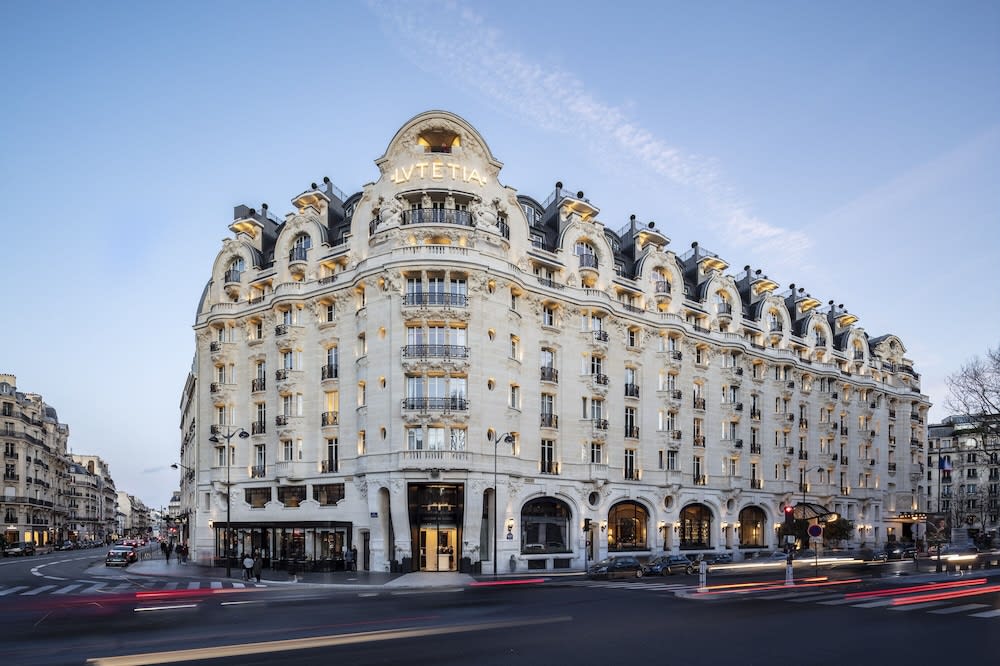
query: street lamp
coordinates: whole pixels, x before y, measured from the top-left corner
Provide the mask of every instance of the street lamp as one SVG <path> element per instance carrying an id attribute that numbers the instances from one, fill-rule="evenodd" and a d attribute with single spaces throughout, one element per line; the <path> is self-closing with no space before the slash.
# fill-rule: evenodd
<path id="1" fill-rule="evenodd" d="M 242 439 L 250 438 L 250 434 L 242 428 L 234 429 L 234 427 L 226 425 L 226 434 L 217 433 L 211 436 L 208 441 L 215 443 L 221 443 L 223 438 L 226 443 L 226 468 L 227 472 L 226 485 L 227 510 L 226 515 L 225 542 L 226 572 L 227 578 L 231 576 L 231 558 L 230 554 L 231 542 L 231 479 L 230 475 L 232 454 L 229 442 L 234 436 L 238 436 Z"/>
<path id="2" fill-rule="evenodd" d="M 498 548 L 499 520 L 498 473 L 497 465 L 498 455 L 498 445 L 501 440 L 508 444 L 514 445 L 515 440 L 514 435 L 509 432 L 500 435 L 493 435 L 494 451 L 494 510 L 495 514 L 494 519 L 493 569 L 494 579 L 498 574 Z"/>

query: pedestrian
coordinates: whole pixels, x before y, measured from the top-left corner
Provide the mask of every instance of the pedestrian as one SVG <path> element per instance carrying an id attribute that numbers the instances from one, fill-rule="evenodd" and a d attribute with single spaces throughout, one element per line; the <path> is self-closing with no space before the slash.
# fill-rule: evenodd
<path id="1" fill-rule="evenodd" d="M 254 562 L 254 558 L 249 554 L 245 554 L 243 560 L 244 575 L 243 578 L 244 580 L 249 581 L 253 573 Z"/>
<path id="2" fill-rule="evenodd" d="M 354 546 L 352 546 L 350 551 L 351 555 L 350 559 L 351 565 L 351 571 L 357 571 L 357 548 Z"/>
<path id="3" fill-rule="evenodd" d="M 252 571 L 257 583 L 261 582 L 261 576 L 263 564 L 263 557 L 261 552 L 257 551 L 253 560 Z"/>
<path id="4" fill-rule="evenodd" d="M 355 550 L 353 547 L 345 552 L 345 570 L 350 571 L 354 570 L 354 558 Z"/>
<path id="5" fill-rule="evenodd" d="M 163 555 L 165 559 L 169 560 L 167 549 L 167 544 L 165 541 L 161 541 L 160 544 L 160 548 Z"/>
<path id="6" fill-rule="evenodd" d="M 168 563 L 169 563 L 171 552 L 172 554 L 173 548 L 173 543 L 171 542 L 166 545 L 166 559 Z"/>

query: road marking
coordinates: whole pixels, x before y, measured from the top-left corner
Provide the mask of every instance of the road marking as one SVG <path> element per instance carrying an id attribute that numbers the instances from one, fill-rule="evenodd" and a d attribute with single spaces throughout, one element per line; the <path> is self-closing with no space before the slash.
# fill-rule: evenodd
<path id="1" fill-rule="evenodd" d="M 68 585 L 52 593 L 53 594 L 66 594 L 71 591 L 77 588 L 82 586 L 82 584 L 78 583 L 69 585 Z"/>
<path id="2" fill-rule="evenodd" d="M 134 609 L 134 612 L 143 612 L 156 611 L 173 610 L 193 608 L 197 608 L 197 604 L 183 604 L 179 605 L 166 606 L 152 607 L 138 607 Z"/>
<path id="3" fill-rule="evenodd" d="M 210 585 L 211 589 L 222 589 L 223 585 L 221 582 L 217 581 L 213 581 Z"/>
<path id="4" fill-rule="evenodd" d="M 164 587 L 163 590 L 168 590 L 172 591 L 177 589 L 179 583 L 176 581 L 175 581 L 167 583 Z"/>
<path id="5" fill-rule="evenodd" d="M 103 582 L 99 582 L 94 584 L 90 587 L 82 591 L 82 593 L 96 593 L 100 591 L 107 583 Z"/>
<path id="6" fill-rule="evenodd" d="M 231 584 L 234 589 L 242 589 L 246 587 L 244 583 L 239 582 L 235 582 Z"/>
<path id="7" fill-rule="evenodd" d="M 929 611 L 932 614 L 949 614 L 963 612 L 965 611 L 989 607 L 989 604 L 974 603 L 972 604 L 967 604 L 954 607 Z"/>
<path id="8" fill-rule="evenodd" d="M 855 603 L 858 599 L 848 598 L 842 598 L 833 600 L 820 602 L 819 603 L 823 605 L 837 605 L 850 604 Z"/>
<path id="9" fill-rule="evenodd" d="M 187 589 L 190 590 L 196 590 L 200 588 L 201 583 L 197 581 L 193 582 L 189 582 Z"/>
<path id="10" fill-rule="evenodd" d="M 6 595 L 13 594 L 21 590 L 29 589 L 29 586 L 17 586 L 4 590 L 0 590 L 0 596 L 4 596 Z"/>
<path id="11" fill-rule="evenodd" d="M 916 603 L 900 606 L 895 606 L 888 608 L 888 610 L 895 611 L 900 611 L 904 612 L 914 610 L 931 608 L 949 603 L 946 601 L 928 601 L 930 602 Z"/>
<path id="12" fill-rule="evenodd" d="M 892 598 L 885 598 L 874 601 L 857 604 L 853 604 L 852 607 L 859 608 L 874 608 L 886 606 L 890 605 L 894 602 Z"/>
<path id="13" fill-rule="evenodd" d="M 22 593 L 20 596 L 32 596 L 37 595 L 45 591 L 56 588 L 56 585 L 46 585 L 34 589 L 30 591 Z"/>
<path id="14" fill-rule="evenodd" d="M 280 640 L 247 644 L 241 644 L 109 657 L 90 658 L 85 663 L 94 666 L 138 666 L 142 664 L 154 664 L 175 663 L 271 653 L 374 642 L 503 629 L 573 621 L 571 616 L 543 617 L 475 624 L 389 630 Z"/>
<path id="15" fill-rule="evenodd" d="M 993 618 L 994 617 L 1000 616 L 1000 609 L 996 610 L 993 610 L 976 613 L 971 614 L 971 618 L 972 617 Z"/>

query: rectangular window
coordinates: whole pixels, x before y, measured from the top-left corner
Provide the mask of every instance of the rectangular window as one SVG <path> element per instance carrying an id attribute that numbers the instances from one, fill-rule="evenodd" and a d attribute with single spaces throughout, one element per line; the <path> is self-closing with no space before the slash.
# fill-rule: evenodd
<path id="1" fill-rule="evenodd" d="M 599 442 L 591 442 L 590 451 L 590 464 L 603 464 L 603 445 Z"/>
<path id="2" fill-rule="evenodd" d="M 675 471 L 678 469 L 677 460 L 677 456 L 678 452 L 674 450 L 668 450 L 666 458 L 666 466 L 667 470 L 671 471 Z"/>
<path id="3" fill-rule="evenodd" d="M 271 488 L 267 487 L 263 488 L 249 488 L 245 489 L 245 502 L 250 505 L 251 508 L 264 508 L 267 502 L 271 501 Z"/>
<path id="4" fill-rule="evenodd" d="M 324 462 L 324 472 L 330 473 L 339 471 L 339 447 L 337 438 L 326 438 L 326 459 Z"/>
<path id="5" fill-rule="evenodd" d="M 407 428 L 407 446 L 408 450 L 420 450 L 424 449 L 424 444 L 423 429 L 418 427 L 416 428 Z"/>
<path id="6" fill-rule="evenodd" d="M 519 386 L 515 384 L 510 385 L 509 398 L 509 407 L 516 409 L 520 409 L 520 397 Z"/>
<path id="7" fill-rule="evenodd" d="M 551 440 L 542 440 L 540 447 L 540 472 L 544 474 L 558 474 L 555 453 L 555 442 Z"/>
<path id="8" fill-rule="evenodd" d="M 313 498 L 319 505 L 328 506 L 334 505 L 345 498 L 345 483 L 337 483 L 335 484 L 317 484 L 312 486 Z"/>

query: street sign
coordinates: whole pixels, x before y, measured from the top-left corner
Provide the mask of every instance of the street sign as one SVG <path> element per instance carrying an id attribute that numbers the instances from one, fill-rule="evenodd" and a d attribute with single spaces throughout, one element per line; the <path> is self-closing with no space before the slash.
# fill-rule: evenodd
<path id="1" fill-rule="evenodd" d="M 823 526 L 816 524 L 809 526 L 807 531 L 810 537 L 814 538 L 818 538 L 822 536 L 823 532 Z"/>

